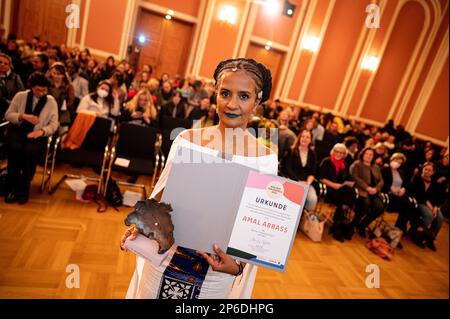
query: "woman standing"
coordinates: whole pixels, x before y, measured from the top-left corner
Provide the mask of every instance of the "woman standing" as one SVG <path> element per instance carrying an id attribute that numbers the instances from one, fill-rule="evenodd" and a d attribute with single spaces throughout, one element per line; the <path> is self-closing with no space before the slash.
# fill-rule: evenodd
<path id="1" fill-rule="evenodd" d="M 197 130 L 188 130 L 181 133 L 174 141 L 171 148 L 167 163 L 150 197 L 160 200 L 172 167 L 172 160 L 175 155 L 179 145 L 207 153 L 216 155 L 220 152 L 232 155 L 232 161 L 252 167 L 263 172 L 273 174 L 277 174 L 277 155 L 259 143 L 247 130 L 247 125 L 255 108 L 269 98 L 271 89 L 271 74 L 263 65 L 251 59 L 232 59 L 220 62 L 214 73 L 216 88 L 218 113 L 220 120 L 218 125 Z M 182 283 L 185 288 L 182 298 L 190 299 L 195 298 L 250 298 L 256 273 L 256 267 L 249 264 L 245 265 L 239 264 L 215 245 L 214 250 L 217 255 L 212 257 L 203 253 L 199 256 L 194 250 L 172 246 L 167 257 L 161 266 L 157 267 L 146 261 L 137 267 L 133 277 L 127 294 L 127 298 L 171 298 L 178 292 L 172 288 Z M 182 278 L 186 276 L 183 272 L 176 269 L 184 267 L 177 262 L 181 255 L 193 262 L 206 266 L 197 271 L 192 268 L 187 270 L 191 283 L 182 282 Z M 134 239 L 138 232 L 135 228 L 130 228 L 126 232 L 121 241 L 122 248 L 126 238 Z M 194 131 L 201 136 L 200 142 L 194 139 Z M 169 280 L 173 285 L 161 285 Z M 256 157 L 250 155 L 255 153 L 261 155 Z M 236 144 L 237 138 L 243 138 L 237 142 L 242 144 Z M 221 225 L 211 225 L 211 227 L 221 227 Z M 230 129 L 234 134 L 227 134 Z M 236 275 L 242 277 L 236 280 Z"/>

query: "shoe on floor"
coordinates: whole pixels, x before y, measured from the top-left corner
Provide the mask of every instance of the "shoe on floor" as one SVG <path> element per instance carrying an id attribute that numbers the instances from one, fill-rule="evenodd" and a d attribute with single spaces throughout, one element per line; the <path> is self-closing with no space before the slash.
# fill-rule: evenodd
<path id="1" fill-rule="evenodd" d="M 366 232 L 365 228 L 361 227 L 358 227 L 358 233 L 362 238 L 366 238 Z"/>
<path id="2" fill-rule="evenodd" d="M 426 246 L 431 249 L 431 250 L 435 252 L 436 251 L 436 247 L 434 243 L 434 240 L 432 239 L 430 239 L 426 241 Z"/>
<path id="3" fill-rule="evenodd" d="M 29 199 L 29 195 L 27 194 L 19 194 L 17 197 L 17 202 L 21 205 L 23 205 L 27 203 Z"/>
<path id="4" fill-rule="evenodd" d="M 17 198 L 14 192 L 8 192 L 5 196 L 5 200 L 4 198 L 5 203 L 13 203 L 17 201 Z"/>

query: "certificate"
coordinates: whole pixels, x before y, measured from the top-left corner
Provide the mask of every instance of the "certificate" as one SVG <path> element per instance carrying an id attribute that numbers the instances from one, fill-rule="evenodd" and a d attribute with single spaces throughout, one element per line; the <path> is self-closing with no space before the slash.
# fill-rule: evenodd
<path id="1" fill-rule="evenodd" d="M 180 147 L 175 157 L 161 201 L 171 204 L 173 210 L 171 216 L 174 227 L 174 237 L 176 245 L 209 253 L 214 253 L 212 246 L 216 244 L 234 258 L 239 260 L 282 272 L 285 270 L 290 252 L 300 219 L 309 185 L 292 181 L 281 177 L 260 173 L 252 168 L 207 154 L 201 154 L 197 151 Z M 190 154 L 189 158 L 202 158 L 202 162 L 181 160 L 186 154 Z"/>
<path id="2" fill-rule="evenodd" d="M 235 220 L 227 250 L 227 254 L 237 257 L 242 260 L 281 271 L 285 269 L 290 251 L 297 229 L 308 188 L 308 185 L 297 183 L 275 176 L 261 174 L 255 171 L 249 171 L 246 183 Z"/>

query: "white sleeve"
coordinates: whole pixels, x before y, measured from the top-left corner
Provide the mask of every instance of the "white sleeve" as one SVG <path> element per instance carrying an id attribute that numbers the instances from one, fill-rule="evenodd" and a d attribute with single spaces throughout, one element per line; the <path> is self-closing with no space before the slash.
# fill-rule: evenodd
<path id="1" fill-rule="evenodd" d="M 89 109 L 90 95 L 85 95 L 87 96 L 84 96 L 80 102 L 80 103 L 77 109 L 77 113 L 84 112 L 82 111 L 87 111 Z"/>

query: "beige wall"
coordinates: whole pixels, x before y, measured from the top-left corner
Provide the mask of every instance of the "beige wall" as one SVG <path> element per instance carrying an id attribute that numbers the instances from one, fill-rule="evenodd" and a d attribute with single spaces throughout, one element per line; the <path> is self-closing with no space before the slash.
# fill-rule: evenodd
<path id="1" fill-rule="evenodd" d="M 194 23 L 195 28 L 191 51 L 187 63 L 187 73 L 210 79 L 214 69 L 219 60 L 240 56 L 245 56 L 250 43 L 261 45 L 271 40 L 275 49 L 284 53 L 284 60 L 278 83 L 274 84 L 275 96 L 287 102 L 358 119 L 371 124 L 382 125 L 390 118 L 405 125 L 412 132 L 443 145 L 448 142 L 448 0 L 289 0 L 297 6 L 294 16 L 290 18 L 279 14 L 269 17 L 258 3 L 248 0 L 75 0 L 81 7 L 81 28 L 76 31 L 72 45 L 90 48 L 96 56 L 113 55 L 118 58 L 125 57 L 127 45 L 131 43 L 138 6 L 164 14 L 170 9 L 175 11 L 174 18 Z M 371 30 L 364 25 L 367 15 L 365 8 L 369 2 L 377 3 L 381 10 L 381 28 Z M 237 21 L 233 26 L 218 20 L 219 11 L 226 4 L 233 5 L 237 10 Z M 374 72 L 360 69 L 361 60 L 369 54 L 380 58 L 379 66 Z M 321 43 L 318 52 L 310 52 L 301 48 L 302 41 L 311 35 L 319 37 Z M 3 8 L 6 0 L 0 0 Z"/>

